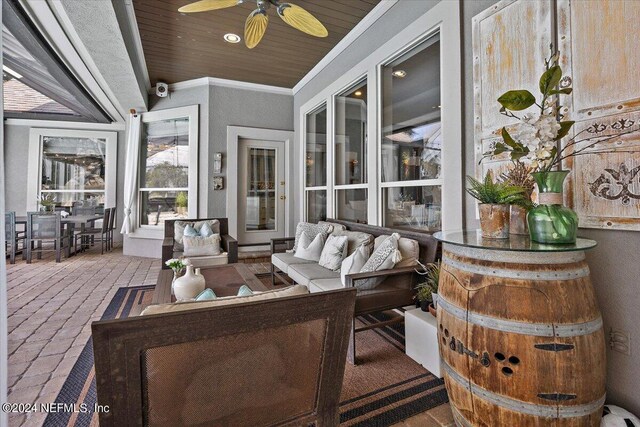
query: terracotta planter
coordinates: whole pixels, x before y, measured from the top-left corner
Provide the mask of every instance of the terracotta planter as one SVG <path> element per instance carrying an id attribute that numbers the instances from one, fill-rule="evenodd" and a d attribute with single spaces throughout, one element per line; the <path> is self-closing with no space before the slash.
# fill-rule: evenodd
<path id="1" fill-rule="evenodd" d="M 510 205 L 509 231 L 510 234 L 519 235 L 528 235 L 529 233 L 527 222 L 527 210 L 519 206 L 515 205 Z"/>
<path id="2" fill-rule="evenodd" d="M 482 236 L 486 238 L 499 239 L 507 239 L 509 236 L 509 216 L 510 210 L 508 205 L 484 204 L 479 205 L 481 232 Z"/>
<path id="3" fill-rule="evenodd" d="M 437 317 L 437 314 L 436 309 L 433 304 L 429 304 L 428 309 L 429 313 L 435 317 Z"/>

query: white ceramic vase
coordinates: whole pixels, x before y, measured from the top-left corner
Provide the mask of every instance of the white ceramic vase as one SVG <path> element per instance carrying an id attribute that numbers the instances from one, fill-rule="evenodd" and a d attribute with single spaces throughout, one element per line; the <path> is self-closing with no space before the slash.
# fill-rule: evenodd
<path id="1" fill-rule="evenodd" d="M 205 280 L 203 276 L 195 273 L 192 265 L 188 265 L 186 268 L 186 274 L 176 279 L 174 283 L 174 291 L 177 302 L 178 301 L 192 300 L 201 292 L 205 289 Z"/>

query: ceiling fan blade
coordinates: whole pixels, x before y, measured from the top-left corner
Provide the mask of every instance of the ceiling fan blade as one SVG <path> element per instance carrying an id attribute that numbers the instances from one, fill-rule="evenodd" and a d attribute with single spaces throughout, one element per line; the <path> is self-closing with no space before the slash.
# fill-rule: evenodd
<path id="1" fill-rule="evenodd" d="M 183 13 L 188 13 L 201 12 L 220 9 L 231 7 L 236 5 L 242 3 L 243 0 L 202 0 L 183 6 L 178 9 L 178 12 Z"/>
<path id="2" fill-rule="evenodd" d="M 265 33 L 269 20 L 265 10 L 257 9 L 251 13 L 247 19 L 245 25 L 245 43 L 248 48 L 251 49 L 258 45 Z"/>
<path id="3" fill-rule="evenodd" d="M 328 31 L 320 21 L 304 9 L 296 5 L 288 3 L 283 3 L 278 6 L 277 11 L 278 15 L 288 24 L 301 31 L 316 37 L 328 37 Z"/>

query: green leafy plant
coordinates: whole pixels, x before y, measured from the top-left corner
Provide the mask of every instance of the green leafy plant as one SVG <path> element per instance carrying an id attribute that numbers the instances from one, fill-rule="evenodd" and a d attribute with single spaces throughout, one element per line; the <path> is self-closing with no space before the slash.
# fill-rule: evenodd
<path id="1" fill-rule="evenodd" d="M 181 208 L 186 208 L 188 205 L 188 197 L 186 192 L 179 192 L 176 196 L 175 203 L 176 207 Z"/>
<path id="2" fill-rule="evenodd" d="M 433 303 L 433 294 L 438 292 L 439 276 L 441 267 L 440 260 L 435 263 L 430 263 L 425 266 L 423 266 L 425 271 L 420 273 L 425 277 L 425 281 L 417 285 L 416 288 L 417 292 L 415 298 L 417 301 L 421 303 L 425 301 L 430 304 Z"/>
<path id="3" fill-rule="evenodd" d="M 177 258 L 179 259 L 173 258 L 166 261 L 165 264 L 166 265 L 174 271 L 174 273 L 180 273 L 186 268 L 187 264 L 183 259 Z"/>
<path id="4" fill-rule="evenodd" d="M 46 208 L 48 208 L 54 206 L 55 204 L 54 196 L 51 194 L 46 193 L 48 194 L 41 194 L 38 201 L 39 201 L 40 205 Z"/>
<path id="5" fill-rule="evenodd" d="M 531 166 L 532 172 L 547 172 L 562 165 L 563 160 L 580 155 L 631 151 L 609 144 L 604 144 L 625 135 L 638 131 L 640 127 L 634 127 L 632 121 L 623 118 L 612 124 L 597 124 L 596 128 L 588 127 L 578 132 L 561 147 L 560 141 L 569 134 L 575 122 L 570 120 L 565 120 L 559 100 L 560 95 L 568 95 L 572 93 L 571 80 L 562 78 L 563 73 L 559 63 L 560 53 L 551 46 L 551 56 L 545 59 L 545 69 L 539 80 L 541 99 L 539 103 L 534 95 L 526 89 L 511 90 L 504 93 L 497 100 L 501 106 L 500 113 L 507 117 L 517 119 L 520 123 L 510 126 L 510 131 L 504 126 L 501 131 L 502 141 L 495 144 L 492 150 L 484 153 L 481 161 L 507 152 L 512 162 L 527 161 Z M 539 114 L 529 111 L 521 116 L 516 113 L 534 106 L 539 109 Z M 587 131 L 590 136 L 579 139 Z"/>
<path id="6" fill-rule="evenodd" d="M 532 168 L 519 161 L 513 162 L 513 166 L 506 171 L 500 174 L 500 181 L 509 185 L 521 187 L 524 191 L 522 201 L 516 204 L 528 211 L 535 206 L 532 200 L 532 196 L 535 186 L 535 182 L 531 176 Z"/>
<path id="7" fill-rule="evenodd" d="M 495 182 L 489 170 L 483 181 L 479 181 L 470 176 L 466 176 L 469 186 L 466 191 L 473 197 L 477 199 L 480 203 L 487 204 L 514 204 L 519 205 L 525 203 L 525 191 L 523 187 L 504 182 Z"/>

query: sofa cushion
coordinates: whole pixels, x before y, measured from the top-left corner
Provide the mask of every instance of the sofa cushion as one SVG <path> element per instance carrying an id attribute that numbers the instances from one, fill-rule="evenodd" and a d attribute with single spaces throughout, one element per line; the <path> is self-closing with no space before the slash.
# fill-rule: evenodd
<path id="1" fill-rule="evenodd" d="M 343 287 L 342 283 L 340 279 L 314 279 L 310 281 L 308 286 L 311 293 L 321 292 L 342 289 Z"/>
<path id="2" fill-rule="evenodd" d="M 400 235 L 395 233 L 388 237 L 376 248 L 371 256 L 367 261 L 360 271 L 361 273 L 379 271 L 385 270 L 393 268 L 395 264 L 401 261 L 401 256 L 398 250 L 398 242 Z M 368 289 L 372 289 L 384 280 L 384 278 L 373 278 L 371 279 L 363 280 L 356 282 L 355 287 L 365 290 Z"/>
<path id="3" fill-rule="evenodd" d="M 326 233 L 323 232 L 318 234 L 313 238 L 304 233 L 300 236 L 299 243 L 294 255 L 297 258 L 318 262 L 322 253 L 323 248 L 327 237 Z"/>
<path id="4" fill-rule="evenodd" d="M 199 235 L 201 227 L 204 223 L 208 223 L 214 233 L 220 233 L 220 224 L 218 219 L 214 219 L 212 220 L 205 220 L 193 222 L 191 221 L 183 221 L 179 220 L 174 222 L 174 251 L 182 252 L 184 250 L 183 241 L 184 232 L 187 225 L 191 225 L 197 232 Z"/>
<path id="5" fill-rule="evenodd" d="M 348 242 L 348 246 L 347 255 L 353 254 L 358 247 L 364 245 L 368 247 L 369 253 L 373 252 L 374 239 L 373 235 L 367 233 L 354 231 L 343 230 L 332 233 L 333 235 L 342 236 L 347 236 Z"/>
<path id="6" fill-rule="evenodd" d="M 419 258 L 420 250 L 419 243 L 415 240 L 402 237 L 398 240 L 398 249 L 402 256 L 402 260 L 393 267 L 398 268 L 416 266 Z M 383 235 L 376 237 L 375 242 L 374 249 L 378 247 L 385 239 L 389 237 L 388 235 Z"/>
<path id="7" fill-rule="evenodd" d="M 221 253 L 220 242 L 220 234 L 216 233 L 206 237 L 197 236 L 195 237 L 185 235 L 183 237 L 184 255 L 188 257 L 211 256 L 219 255 Z"/>
<path id="8" fill-rule="evenodd" d="M 292 252 L 296 253 L 295 252 L 297 249 L 301 235 L 304 234 L 312 240 L 314 239 L 316 235 L 320 233 L 324 233 L 328 234 L 332 232 L 333 226 L 327 223 L 323 224 L 316 224 L 304 222 L 297 223 L 294 245 Z"/>
<path id="9" fill-rule="evenodd" d="M 365 264 L 369 258 L 370 253 L 368 247 L 364 245 L 357 247 L 355 252 L 343 260 L 340 271 L 342 285 L 344 286 L 346 282 L 346 275 L 348 274 L 359 273 L 361 269 Z"/>
<path id="10" fill-rule="evenodd" d="M 308 264 L 297 264 L 289 266 L 288 272 L 287 273 L 292 280 L 299 284 L 308 285 L 311 279 L 335 278 L 339 279 L 340 273 L 322 267 L 315 263 Z"/>
<path id="11" fill-rule="evenodd" d="M 228 264 L 228 252 L 223 252 L 218 255 L 206 256 L 198 256 L 185 258 L 185 261 L 189 264 L 193 265 L 194 268 L 200 268 L 218 265 L 223 265 Z M 174 256 L 183 254 L 174 252 Z"/>
<path id="12" fill-rule="evenodd" d="M 318 262 L 320 266 L 335 271 L 339 271 L 343 260 L 347 255 L 348 240 L 346 236 L 341 236 L 329 235 L 327 239 Z"/>
<path id="13" fill-rule="evenodd" d="M 315 263 L 312 261 L 306 260 L 295 257 L 293 253 L 276 253 L 271 255 L 271 260 L 272 264 L 283 272 L 288 274 L 288 269 L 290 265 L 297 264 L 306 264 Z"/>
<path id="14" fill-rule="evenodd" d="M 239 296 L 222 297 L 209 301 L 198 301 L 180 302 L 165 304 L 157 304 L 148 306 L 140 315 L 147 315 L 169 313 L 185 311 L 195 309 L 210 308 L 248 302 L 260 301 L 279 298 L 309 294 L 307 286 L 295 285 L 288 287 L 272 291 L 268 291 L 254 294 L 250 296 Z"/>

